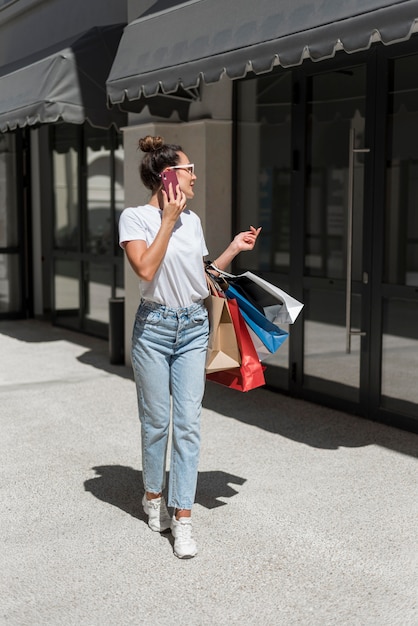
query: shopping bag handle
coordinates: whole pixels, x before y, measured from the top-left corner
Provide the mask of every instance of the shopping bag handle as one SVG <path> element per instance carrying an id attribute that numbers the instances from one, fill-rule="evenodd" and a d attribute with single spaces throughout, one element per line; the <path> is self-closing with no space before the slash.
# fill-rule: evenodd
<path id="1" fill-rule="evenodd" d="M 218 268 L 214 263 L 209 261 L 206 265 L 206 270 L 211 269 L 215 271 L 222 277 L 224 276 L 228 278 L 236 278 L 236 276 Z"/>
<path id="2" fill-rule="evenodd" d="M 217 297 L 225 298 L 225 295 L 223 289 L 218 284 L 215 279 L 215 277 L 208 272 L 206 272 L 206 279 L 210 295 L 219 296 Z"/>
<path id="3" fill-rule="evenodd" d="M 215 286 L 216 290 L 224 292 L 228 289 L 229 285 L 228 283 L 222 275 L 222 271 L 215 267 L 211 261 L 205 261 L 205 269 L 206 275 L 209 279 L 211 283 Z M 212 269 L 221 275 L 215 276 L 210 270 Z"/>

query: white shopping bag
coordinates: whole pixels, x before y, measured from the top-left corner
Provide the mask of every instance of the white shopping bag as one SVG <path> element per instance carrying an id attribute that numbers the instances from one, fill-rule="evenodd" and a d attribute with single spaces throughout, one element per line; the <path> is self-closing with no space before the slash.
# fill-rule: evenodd
<path id="1" fill-rule="evenodd" d="M 233 275 L 218 269 L 213 263 L 211 267 L 233 285 L 241 290 L 251 303 L 261 310 L 269 321 L 276 325 L 283 324 L 293 324 L 301 311 L 304 305 L 296 299 L 288 294 L 282 289 L 249 271 L 239 275 Z"/>
<path id="2" fill-rule="evenodd" d="M 253 273 L 248 271 L 236 277 L 238 278 L 245 277 L 265 292 L 260 298 L 259 290 L 255 290 L 247 283 L 245 289 L 257 304 L 263 307 L 266 316 L 273 324 L 293 324 L 301 311 L 304 305 L 296 299 L 289 295 L 283 290 Z M 268 304 L 268 298 L 266 298 L 266 294 L 275 300 L 275 303 Z M 240 285 L 240 280 L 236 282 Z"/>

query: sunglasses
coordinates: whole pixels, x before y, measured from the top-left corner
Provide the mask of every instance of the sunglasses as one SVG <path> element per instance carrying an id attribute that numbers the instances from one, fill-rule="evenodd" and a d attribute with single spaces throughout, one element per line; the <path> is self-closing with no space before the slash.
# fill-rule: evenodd
<path id="1" fill-rule="evenodd" d="M 186 165 L 181 165 L 171 166 L 168 168 L 166 169 L 173 170 L 178 169 L 182 169 L 186 171 L 191 175 L 195 174 L 194 173 L 194 164 L 184 164 Z"/>

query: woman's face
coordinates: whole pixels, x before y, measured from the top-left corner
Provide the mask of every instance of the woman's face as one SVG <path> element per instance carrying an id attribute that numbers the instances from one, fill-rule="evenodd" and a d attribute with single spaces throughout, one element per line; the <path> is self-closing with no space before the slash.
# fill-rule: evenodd
<path id="1" fill-rule="evenodd" d="M 187 199 L 192 199 L 194 196 L 194 192 L 193 187 L 197 177 L 194 173 L 194 166 L 190 162 L 186 154 L 182 152 L 178 152 L 179 160 L 175 167 L 176 168 L 166 168 L 169 169 L 173 169 L 176 173 L 181 191 L 184 193 Z"/>

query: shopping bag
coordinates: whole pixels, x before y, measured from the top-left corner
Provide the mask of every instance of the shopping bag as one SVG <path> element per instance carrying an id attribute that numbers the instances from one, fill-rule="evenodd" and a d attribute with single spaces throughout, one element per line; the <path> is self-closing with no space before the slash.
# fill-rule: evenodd
<path id="1" fill-rule="evenodd" d="M 249 271 L 239 275 L 233 275 L 218 269 L 213 264 L 207 268 L 211 267 L 223 277 L 227 279 L 228 283 L 240 287 L 246 298 L 256 307 L 263 311 L 266 317 L 274 324 L 293 324 L 301 311 L 304 305 L 300 302 L 275 285 Z"/>
<path id="2" fill-rule="evenodd" d="M 208 310 L 210 331 L 208 345 L 206 364 L 206 372 L 215 372 L 241 365 L 241 358 L 234 327 L 229 308 L 228 300 L 222 295 L 217 295 L 211 290 L 210 294 L 205 300 L 205 304 Z"/>
<path id="3" fill-rule="evenodd" d="M 277 324 L 284 323 L 293 324 L 296 320 L 304 305 L 283 290 L 253 273 L 248 271 L 237 277 L 236 284 L 240 285 L 244 290 L 258 305 L 262 307 L 266 316 L 272 323 Z"/>
<path id="4" fill-rule="evenodd" d="M 264 313 L 264 311 L 252 303 L 246 296 L 239 284 L 234 283 L 230 283 L 225 293 L 227 297 L 237 300 L 240 311 L 245 321 L 255 334 L 259 338 L 270 353 L 275 353 L 287 338 L 288 334 L 285 330 L 280 329 L 278 325 L 271 322 Z"/>
<path id="5" fill-rule="evenodd" d="M 226 370 L 206 374 L 206 379 L 240 391 L 246 392 L 265 384 L 264 371 L 265 367 L 261 364 L 247 328 L 245 321 L 240 312 L 237 302 L 231 299 L 228 303 L 236 334 L 241 356 L 241 363 L 240 367 L 233 368 Z"/>
<path id="6" fill-rule="evenodd" d="M 247 323 L 247 328 L 260 362 L 264 362 L 268 358 L 272 356 L 272 354 L 266 347 L 263 343 L 250 327 L 249 327 Z"/>

